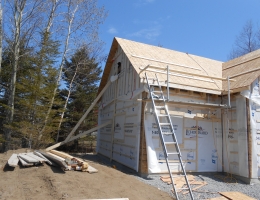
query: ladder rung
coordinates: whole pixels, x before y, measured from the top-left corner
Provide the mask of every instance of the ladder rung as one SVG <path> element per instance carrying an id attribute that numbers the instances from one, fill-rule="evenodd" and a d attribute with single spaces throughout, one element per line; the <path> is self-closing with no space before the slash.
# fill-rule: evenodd
<path id="1" fill-rule="evenodd" d="M 168 117 L 168 115 L 166 114 L 158 114 L 159 117 Z"/>
<path id="2" fill-rule="evenodd" d="M 181 153 L 176 152 L 172 152 L 170 153 L 166 153 L 169 155 L 177 155 Z"/>
<path id="3" fill-rule="evenodd" d="M 177 142 L 163 142 L 166 144 L 177 144 Z"/>
<path id="4" fill-rule="evenodd" d="M 171 125 L 171 123 L 158 123 L 163 126 L 167 126 Z"/>
<path id="5" fill-rule="evenodd" d="M 148 80 L 157 80 L 157 78 L 153 78 L 147 77 Z"/>
<path id="6" fill-rule="evenodd" d="M 152 91 L 152 93 L 163 93 L 160 91 Z"/>
<path id="7" fill-rule="evenodd" d="M 156 108 L 161 109 L 165 109 L 165 107 L 163 106 L 155 106 Z"/>
<path id="8" fill-rule="evenodd" d="M 166 132 L 168 133 L 161 133 L 164 135 L 173 135 L 173 133 L 172 133 Z"/>

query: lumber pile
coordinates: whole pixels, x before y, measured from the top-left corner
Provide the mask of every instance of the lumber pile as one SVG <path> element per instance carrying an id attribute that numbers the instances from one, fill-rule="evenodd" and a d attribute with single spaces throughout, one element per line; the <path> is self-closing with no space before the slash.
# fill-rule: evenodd
<path id="1" fill-rule="evenodd" d="M 68 170 L 72 170 L 85 171 L 83 172 L 87 171 L 89 166 L 88 163 L 78 158 L 72 156 L 63 152 L 58 151 L 54 150 L 49 150 L 51 151 L 46 153 L 48 154 L 52 154 L 56 157 L 58 157 L 63 158 L 68 167 Z"/>
<path id="2" fill-rule="evenodd" d="M 202 187 L 208 183 L 204 181 L 196 181 L 194 176 L 192 175 L 187 175 L 188 180 L 191 186 L 192 185 L 199 185 L 194 188 L 192 188 L 192 191 L 194 191 Z M 185 177 L 182 176 L 174 178 L 174 182 L 175 188 L 188 188 L 184 185 L 186 185 Z M 167 176 L 161 176 L 160 179 L 164 182 L 168 184 L 172 184 L 171 179 L 169 175 Z M 190 192 L 186 190 L 184 192 L 183 189 L 177 189 L 177 192 L 182 192 L 182 194 L 187 194 Z"/>
<path id="3" fill-rule="evenodd" d="M 27 167 L 33 166 L 41 164 L 46 163 L 53 166 L 59 167 L 65 171 L 69 170 L 72 171 L 80 171 L 92 173 L 99 171 L 92 167 L 86 162 L 79 158 L 77 158 L 63 152 L 52 150 L 48 152 L 36 150 L 36 151 L 28 153 L 11 154 L 13 155 L 8 159 L 8 164 L 10 167 L 14 167 L 18 166 L 19 161 L 22 166 Z"/>
<path id="4" fill-rule="evenodd" d="M 18 166 L 19 161 L 20 162 L 22 166 L 29 167 L 27 166 L 32 166 L 42 164 L 42 163 L 47 161 L 48 160 L 41 157 L 40 157 L 32 152 L 28 152 L 30 153 L 26 153 L 12 154 L 13 155 L 9 158 L 8 163 L 8 164 L 10 167 L 14 167 Z"/>

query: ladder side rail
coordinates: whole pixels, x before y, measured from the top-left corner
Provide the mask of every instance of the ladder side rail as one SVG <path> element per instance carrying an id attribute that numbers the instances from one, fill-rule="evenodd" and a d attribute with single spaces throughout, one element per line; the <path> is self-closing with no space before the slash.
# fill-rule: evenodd
<path id="1" fill-rule="evenodd" d="M 149 93 L 151 97 L 152 101 L 153 108 L 154 108 L 155 117 L 156 121 L 155 119 L 158 128 L 159 134 L 159 136 L 162 142 L 163 141 L 164 143 L 164 137 L 163 139 L 161 132 L 162 134 L 162 131 L 159 123 L 159 119 L 156 112 L 156 108 L 154 100 L 152 94 L 153 96 L 150 86 L 147 75 L 145 72 L 145 76 L 147 81 Z M 163 142 L 162 144 L 164 152 L 164 155 L 167 151 L 166 148 Z M 165 158 L 167 155 L 166 153 Z"/>
<path id="2" fill-rule="evenodd" d="M 181 152 L 179 147 L 176 135 L 173 127 L 171 118 L 169 114 L 168 109 L 166 105 L 166 102 L 163 94 L 162 93 L 163 100 L 165 106 L 165 110 L 166 114 L 167 114 L 171 129 L 172 133 L 173 141 L 174 139 L 176 149 L 178 154 L 179 161 L 182 169 L 182 172 L 184 175 L 187 186 L 188 187 L 191 198 L 194 199 L 189 182 L 187 178 L 187 175 L 183 165 Z M 155 74 L 157 81 L 159 87 L 161 91 L 162 92 L 160 83 L 159 82 L 157 75 Z M 168 164 L 168 158 L 167 156 L 166 160 L 167 166 Z M 173 184 L 173 181 L 171 173 L 170 174 L 172 181 Z M 170 168 L 169 167 L 169 172 L 171 172 Z M 174 187 L 175 189 L 175 186 Z"/>
<path id="3" fill-rule="evenodd" d="M 170 167 L 168 155 L 167 149 L 166 147 L 164 138 L 162 132 L 161 127 L 159 123 L 159 119 L 157 115 L 156 111 L 155 111 L 155 115 L 157 119 L 157 124 L 160 129 L 160 135 L 162 146 L 163 146 L 165 150 L 164 152 L 167 168 L 171 179 L 171 183 L 174 190 L 175 195 L 177 199 L 177 200 L 179 199 L 177 190 L 175 186 L 174 181 L 172 174 L 172 171 Z M 158 86 L 160 90 L 162 99 L 163 99 L 164 105 L 164 109 L 167 114 L 168 118 L 169 117 L 166 106 L 166 100 L 163 93 L 161 86 L 159 82 L 159 80 L 156 74 L 155 74 Z M 155 104 L 153 97 L 152 99 L 154 107 L 155 110 Z M 168 126 L 170 126 L 171 128 L 169 129 L 172 129 L 172 124 Z M 179 153 L 181 152 L 176 152 Z M 175 140 L 174 142 L 176 142 Z M 179 158 L 179 155 L 178 156 Z"/>

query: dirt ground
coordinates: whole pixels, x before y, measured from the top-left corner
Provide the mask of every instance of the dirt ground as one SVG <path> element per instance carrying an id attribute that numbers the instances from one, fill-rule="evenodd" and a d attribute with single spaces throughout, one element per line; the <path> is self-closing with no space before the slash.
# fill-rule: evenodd
<path id="1" fill-rule="evenodd" d="M 11 168 L 6 164 L 12 153 L 22 153 L 26 152 L 26 149 L 21 149 L 19 150 L 11 150 L 6 153 L 0 154 L 0 200 L 29 200 L 33 199 L 42 200 L 71 199 L 98 199 L 121 198 L 128 198 L 131 200 L 159 200 L 157 199 L 169 200 L 174 199 L 166 193 L 152 186 L 145 184 L 137 179 L 130 173 L 122 173 L 119 168 L 114 169 L 111 165 L 102 163 L 96 156 L 91 157 L 91 155 L 84 155 L 83 157 L 90 165 L 98 170 L 98 173 L 89 174 L 88 172 L 72 171 L 63 172 L 60 168 L 52 167 L 46 164 L 40 166 L 28 167 L 26 168 L 19 166 L 15 168 Z"/>

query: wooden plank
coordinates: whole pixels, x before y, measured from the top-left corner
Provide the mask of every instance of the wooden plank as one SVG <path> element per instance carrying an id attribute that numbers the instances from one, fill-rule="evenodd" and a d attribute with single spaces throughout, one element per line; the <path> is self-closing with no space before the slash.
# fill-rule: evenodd
<path id="1" fill-rule="evenodd" d="M 51 165 L 56 166 L 56 164 L 55 164 L 49 160 L 39 152 L 37 151 L 32 152 L 39 157 L 43 158 L 45 161 L 47 163 Z"/>
<path id="2" fill-rule="evenodd" d="M 118 75 L 114 76 L 112 76 L 108 82 L 102 90 L 97 97 L 93 102 L 91 105 L 81 118 L 69 134 L 65 140 L 66 143 L 70 138 L 73 135 L 80 125 L 82 123 L 89 113 L 94 107 L 99 100 L 100 98 L 107 89 L 111 84 L 113 82 L 118 79 Z"/>
<path id="3" fill-rule="evenodd" d="M 11 154 L 13 155 L 9 158 L 8 163 L 8 164 L 10 167 L 14 167 L 18 166 L 19 158 L 18 160 L 17 154 Z"/>
<path id="4" fill-rule="evenodd" d="M 60 161 L 64 161 L 64 163 L 66 159 L 61 157 L 49 152 L 45 152 L 49 155 L 50 155 L 56 159 Z"/>
<path id="5" fill-rule="evenodd" d="M 240 192 L 220 192 L 218 193 L 232 200 L 255 200 L 257 199 L 248 196 Z"/>
<path id="6" fill-rule="evenodd" d="M 109 121 L 105 123 L 89 130 L 88 131 L 84 131 L 84 132 L 73 137 L 72 137 L 67 141 L 60 142 L 47 148 L 46 151 L 49 151 L 58 147 L 69 142 L 84 136 L 88 134 L 89 133 L 93 132 L 97 130 L 110 124 L 111 124 L 111 121 Z"/>
<path id="7" fill-rule="evenodd" d="M 18 158 L 22 165 L 22 166 L 26 167 L 35 165 L 33 163 L 29 163 L 24 160 L 20 157 L 18 155 Z"/>
<path id="8" fill-rule="evenodd" d="M 28 153 L 27 154 L 27 155 L 37 160 L 41 163 L 45 162 L 46 160 L 36 155 L 32 152 Z"/>
<path id="9" fill-rule="evenodd" d="M 66 153 L 60 151 L 54 150 L 50 150 L 50 153 L 54 154 L 65 159 L 70 159 L 74 158 L 74 157 Z"/>
<path id="10" fill-rule="evenodd" d="M 63 161 L 59 159 L 56 159 L 58 158 L 53 156 L 53 155 L 46 153 L 48 152 L 39 151 L 41 154 L 49 159 L 54 162 L 63 169 L 68 170 L 68 168 L 67 164 Z"/>
<path id="11" fill-rule="evenodd" d="M 202 184 L 192 189 L 192 191 L 194 191 L 208 184 L 206 183 L 208 182 L 203 182 Z M 188 191 L 186 191 L 181 194 L 186 194 L 190 192 Z"/>
<path id="12" fill-rule="evenodd" d="M 221 197 L 211 198 L 208 200 L 228 200 L 228 199 L 222 196 Z"/>
<path id="13" fill-rule="evenodd" d="M 29 163 L 39 163 L 39 160 L 36 159 L 29 156 L 28 153 L 21 153 L 17 155 L 22 158 L 24 160 Z"/>
<path id="14" fill-rule="evenodd" d="M 51 153 L 62 158 L 70 160 L 75 160 L 82 169 L 82 171 L 87 171 L 88 169 L 88 165 L 89 167 L 88 163 L 79 158 L 74 157 L 66 153 L 54 150 L 52 150 L 48 153 Z M 93 174 L 95 170 L 94 169 L 93 167 Z"/>

